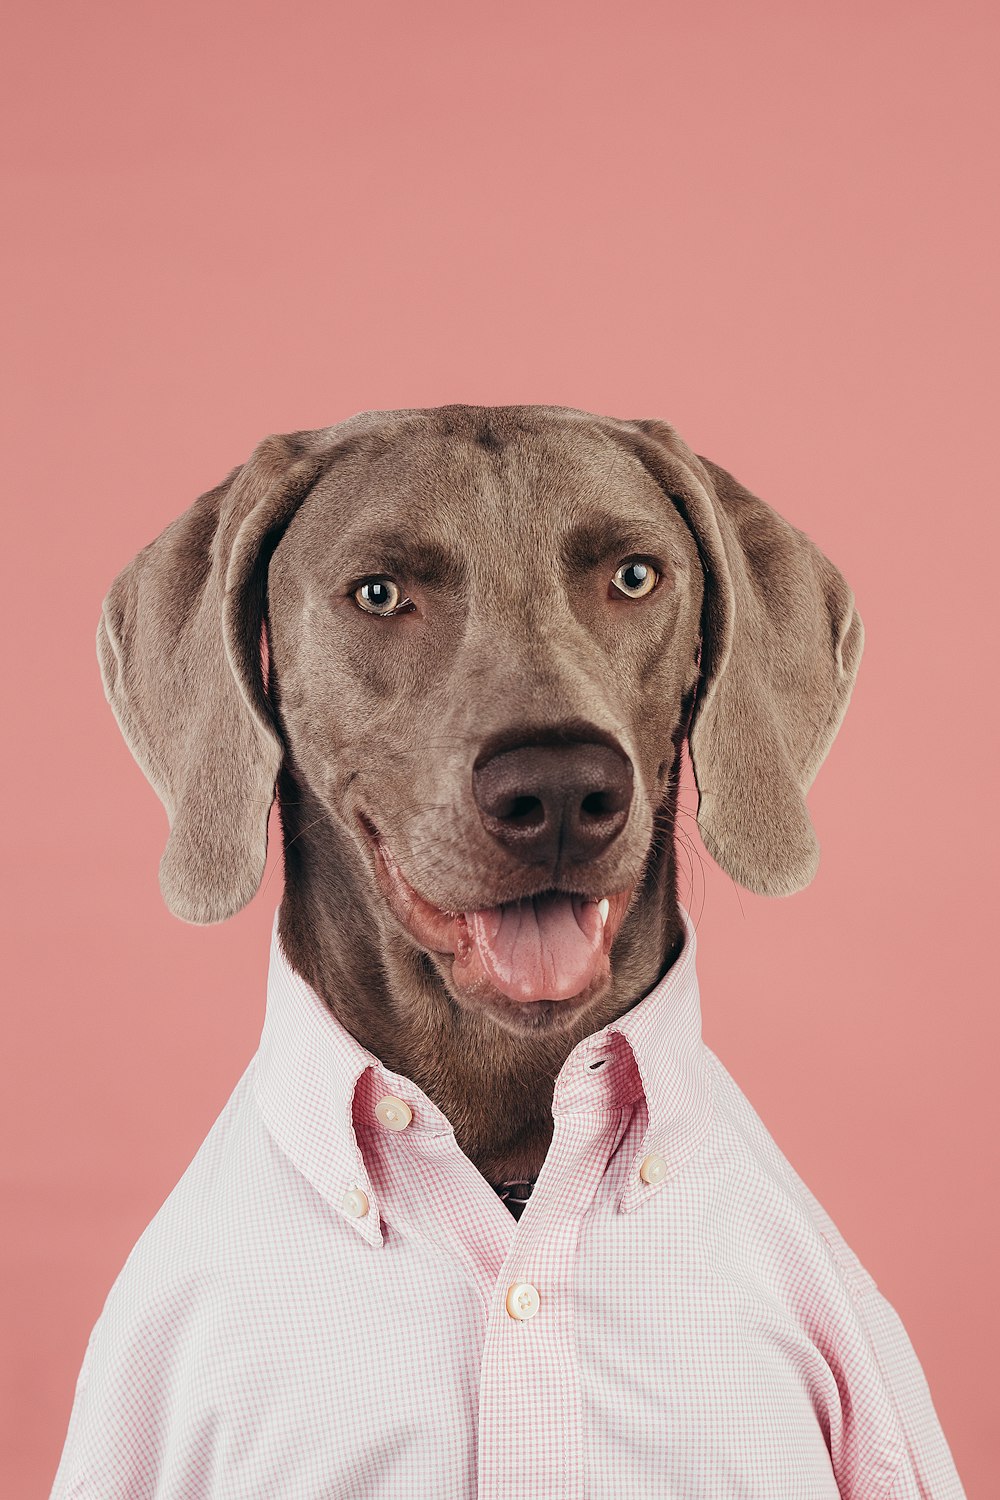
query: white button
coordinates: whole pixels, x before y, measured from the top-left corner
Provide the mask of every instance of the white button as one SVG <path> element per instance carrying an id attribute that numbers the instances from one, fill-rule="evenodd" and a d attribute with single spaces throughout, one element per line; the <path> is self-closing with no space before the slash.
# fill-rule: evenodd
<path id="1" fill-rule="evenodd" d="M 386 1095 L 379 1100 L 375 1106 L 375 1113 L 377 1117 L 385 1126 L 396 1131 L 404 1129 L 410 1122 L 412 1118 L 412 1112 L 406 1102 L 396 1096 Z"/>
<path id="2" fill-rule="evenodd" d="M 343 1207 L 346 1213 L 352 1217 L 359 1218 L 367 1214 L 369 1207 L 369 1201 L 363 1190 L 357 1188 L 346 1191 L 343 1200 Z"/>
<path id="3" fill-rule="evenodd" d="M 537 1312 L 539 1305 L 539 1295 L 535 1287 L 528 1283 L 517 1283 L 510 1286 L 506 1298 L 506 1308 L 511 1317 L 521 1320 L 529 1318 Z"/>
<path id="4" fill-rule="evenodd" d="M 665 1176 L 667 1169 L 667 1163 L 659 1154 L 651 1153 L 645 1157 L 640 1166 L 639 1172 L 642 1179 L 647 1182 L 652 1183 L 658 1182 Z"/>

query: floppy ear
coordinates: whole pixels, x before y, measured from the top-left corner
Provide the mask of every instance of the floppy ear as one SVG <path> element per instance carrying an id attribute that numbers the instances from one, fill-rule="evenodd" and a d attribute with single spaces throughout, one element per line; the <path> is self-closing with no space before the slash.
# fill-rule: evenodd
<path id="1" fill-rule="evenodd" d="M 169 910 L 183 920 L 198 924 L 219 922 L 238 912 L 256 893 L 265 864 L 268 816 L 283 748 L 268 707 L 261 664 L 261 636 L 267 588 L 267 564 L 287 524 L 318 476 L 330 443 L 328 430 L 265 437 L 248 460 L 191 505 L 117 575 L 104 601 L 97 633 L 97 651 L 105 692 L 128 746 L 167 809 L 170 833 L 159 867 L 160 888 Z"/>
<path id="2" fill-rule="evenodd" d="M 843 721 L 860 662 L 865 636 L 852 591 L 839 571 L 809 539 L 713 461 L 691 453 L 668 424 L 650 421 L 635 424 L 680 457 L 688 474 L 682 495 L 673 488 L 673 499 L 695 536 L 705 572 L 701 674 L 688 736 L 699 796 L 698 825 L 707 848 L 721 868 L 747 889 L 768 896 L 787 895 L 806 886 L 816 873 L 820 851 L 804 798 Z"/>

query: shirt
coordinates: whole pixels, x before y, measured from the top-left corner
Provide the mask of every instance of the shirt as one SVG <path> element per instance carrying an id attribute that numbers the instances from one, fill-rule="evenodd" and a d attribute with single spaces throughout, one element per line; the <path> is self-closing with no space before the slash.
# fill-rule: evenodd
<path id="1" fill-rule="evenodd" d="M 288 961 L 279 939 L 275 912 L 261 1044 L 194 1159 L 134 1247 L 107 1298 L 86 1348 L 51 1500 L 399 1500 L 837 1500 L 965 1500 L 920 1364 L 898 1315 L 780 1150 L 725 1067 L 702 1040 L 693 925 L 684 912 L 684 948 L 660 980 L 631 1010 L 573 1046 L 554 1083 L 552 1143 L 518 1219 L 459 1147 L 447 1117 L 420 1088 L 359 1045 Z"/>

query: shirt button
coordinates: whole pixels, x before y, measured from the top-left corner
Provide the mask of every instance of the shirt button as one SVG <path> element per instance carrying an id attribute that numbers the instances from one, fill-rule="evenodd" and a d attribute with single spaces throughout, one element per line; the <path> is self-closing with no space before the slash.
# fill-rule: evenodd
<path id="1" fill-rule="evenodd" d="M 369 1211 L 369 1200 L 363 1190 L 355 1188 L 347 1191 L 343 1199 L 343 1208 L 348 1215 L 355 1218 L 363 1217 Z"/>
<path id="2" fill-rule="evenodd" d="M 651 1153 L 645 1157 L 639 1168 L 640 1178 L 649 1183 L 659 1182 L 665 1176 L 667 1169 L 667 1163 L 661 1156 L 655 1153 Z"/>
<path id="3" fill-rule="evenodd" d="M 521 1320 L 529 1318 L 537 1312 L 539 1305 L 539 1295 L 535 1287 L 531 1284 L 522 1282 L 511 1285 L 507 1291 L 506 1300 L 506 1309 L 511 1317 Z"/>
<path id="4" fill-rule="evenodd" d="M 400 1098 L 390 1095 L 385 1095 L 375 1104 L 375 1113 L 378 1119 L 388 1128 L 397 1131 L 404 1129 L 410 1122 L 412 1118 L 412 1112 L 407 1104 Z"/>

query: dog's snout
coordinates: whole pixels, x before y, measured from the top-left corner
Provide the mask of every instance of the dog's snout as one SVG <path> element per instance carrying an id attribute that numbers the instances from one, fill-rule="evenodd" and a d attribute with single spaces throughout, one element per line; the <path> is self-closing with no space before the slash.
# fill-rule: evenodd
<path id="1" fill-rule="evenodd" d="M 473 792 L 485 828 L 497 841 L 527 863 L 585 862 L 601 854 L 626 825 L 632 798 L 633 776 L 631 761 L 610 747 L 596 742 L 566 745 L 526 745 L 495 754 L 473 770 Z"/>

